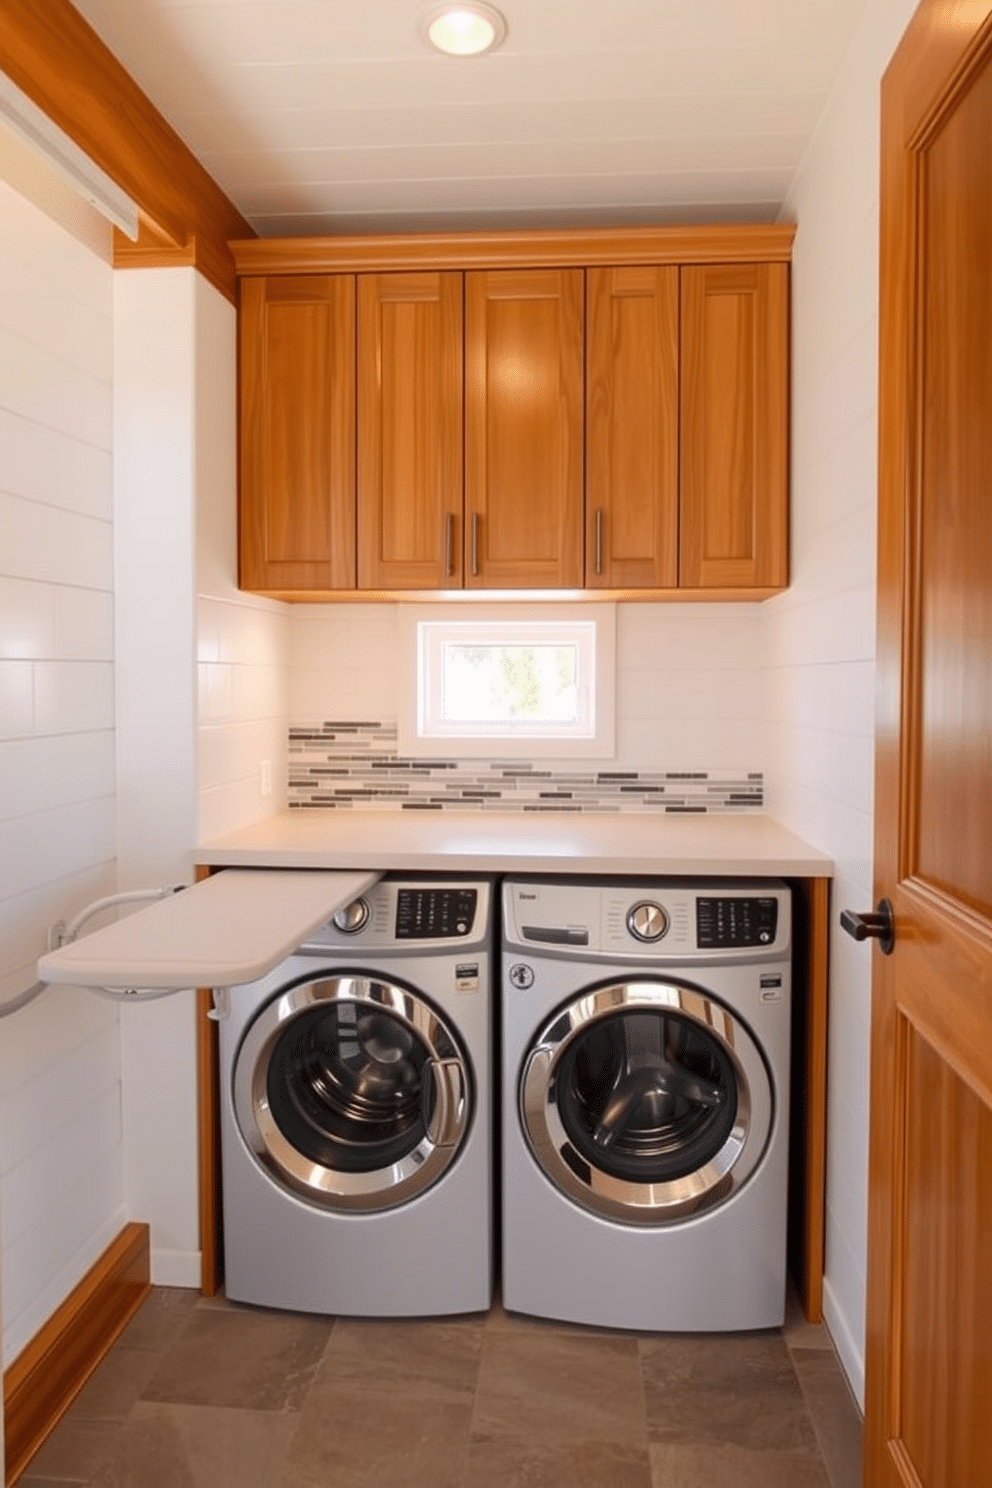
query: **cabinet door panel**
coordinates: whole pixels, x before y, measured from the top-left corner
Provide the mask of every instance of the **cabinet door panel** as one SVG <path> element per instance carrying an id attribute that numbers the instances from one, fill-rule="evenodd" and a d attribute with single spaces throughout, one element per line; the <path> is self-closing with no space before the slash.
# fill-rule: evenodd
<path id="1" fill-rule="evenodd" d="M 463 380 L 462 275 L 456 272 L 360 275 L 358 283 L 358 583 L 361 588 L 441 588 L 462 585 L 462 394 Z"/>
<path id="2" fill-rule="evenodd" d="M 583 270 L 474 271 L 466 275 L 466 588 L 579 587 L 583 571 Z"/>
<path id="3" fill-rule="evenodd" d="M 680 586 L 687 588 L 783 588 L 788 578 L 788 267 L 778 263 L 684 267 L 681 271 Z"/>
<path id="4" fill-rule="evenodd" d="M 678 416 L 679 272 L 677 266 L 598 269 L 587 270 L 586 467 L 586 587 L 676 587 L 678 565 Z"/>
<path id="5" fill-rule="evenodd" d="M 241 283 L 240 326 L 241 367 L 240 582 L 245 589 L 272 590 L 352 588 L 355 583 L 355 279 L 353 275 L 251 278 Z"/>

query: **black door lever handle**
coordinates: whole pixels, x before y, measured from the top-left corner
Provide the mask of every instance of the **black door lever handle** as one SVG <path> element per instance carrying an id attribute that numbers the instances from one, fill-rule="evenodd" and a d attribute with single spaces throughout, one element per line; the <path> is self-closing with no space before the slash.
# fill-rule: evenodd
<path id="1" fill-rule="evenodd" d="M 882 898 L 874 912 L 860 913 L 847 909 L 842 910 L 840 916 L 841 927 L 856 940 L 878 939 L 881 952 L 887 955 L 892 953 L 895 941 L 895 925 L 891 902 L 886 898 Z"/>

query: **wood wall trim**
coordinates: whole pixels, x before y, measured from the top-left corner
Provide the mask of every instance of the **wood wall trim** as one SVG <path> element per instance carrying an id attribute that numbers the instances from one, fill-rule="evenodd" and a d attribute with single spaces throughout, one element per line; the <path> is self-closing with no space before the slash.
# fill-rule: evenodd
<path id="1" fill-rule="evenodd" d="M 79 1282 L 70 1295 L 4 1373 L 4 1428 L 7 1486 L 16 1481 L 150 1291 L 150 1233 L 148 1224 L 129 1223 Z"/>
<path id="2" fill-rule="evenodd" d="M 796 886 L 804 923 L 800 972 L 805 978 L 802 1058 L 793 1071 L 802 1075 L 802 1087 L 792 1093 L 802 1117 L 796 1135 L 800 1145 L 798 1157 L 802 1172 L 797 1186 L 801 1197 L 799 1220 L 801 1238 L 799 1252 L 794 1264 L 801 1305 L 808 1322 L 822 1322 L 825 1227 L 828 1003 L 829 989 L 830 879 L 823 878 L 801 880 Z"/>
<path id="3" fill-rule="evenodd" d="M 214 1003 L 210 989 L 198 989 L 196 996 L 196 1056 L 197 1076 L 199 1200 L 201 1268 L 201 1295 L 215 1296 L 223 1284 L 223 1237 L 220 1132 L 218 1026 L 209 1015 Z M 214 870 L 207 866 L 197 865 L 194 880 L 199 883 L 209 877 Z"/>
<path id="4" fill-rule="evenodd" d="M 782 592 L 782 586 L 760 588 L 658 589 L 571 589 L 527 591 L 527 603 L 600 603 L 616 601 L 663 603 L 760 602 Z M 315 590 L 258 588 L 253 585 L 250 593 L 288 603 L 365 603 L 378 602 L 423 604 L 441 602 L 456 604 L 470 598 L 521 599 L 520 591 L 422 590 Z"/>
<path id="5" fill-rule="evenodd" d="M 233 302 L 237 294 L 228 239 L 251 237 L 252 229 L 177 134 L 69 0 L 0 0 L 0 68 L 134 200 L 142 217 L 142 232 L 136 245 L 115 229 L 115 267 L 192 264 Z"/>
<path id="6" fill-rule="evenodd" d="M 610 266 L 791 261 L 795 223 L 617 229 L 440 233 L 236 240 L 230 244 L 239 276 L 417 270 Z"/>

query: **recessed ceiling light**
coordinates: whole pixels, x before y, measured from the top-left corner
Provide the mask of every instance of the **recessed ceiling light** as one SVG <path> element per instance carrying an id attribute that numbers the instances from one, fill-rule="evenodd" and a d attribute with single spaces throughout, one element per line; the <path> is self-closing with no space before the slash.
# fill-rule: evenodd
<path id="1" fill-rule="evenodd" d="M 475 56 L 494 49 L 504 40 L 507 30 L 507 23 L 499 10 L 481 0 L 465 0 L 465 2 L 437 6 L 426 12 L 421 21 L 423 34 L 431 46 L 447 54 L 457 56 Z"/>

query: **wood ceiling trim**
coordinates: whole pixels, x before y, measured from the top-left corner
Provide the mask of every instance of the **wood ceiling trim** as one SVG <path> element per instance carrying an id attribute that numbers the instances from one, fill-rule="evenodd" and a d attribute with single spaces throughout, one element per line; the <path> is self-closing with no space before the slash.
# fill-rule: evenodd
<path id="1" fill-rule="evenodd" d="M 701 264 L 753 262 L 790 262 L 796 225 L 791 223 L 614 229 L 438 233 L 271 239 L 254 239 L 230 243 L 239 277 L 328 272 L 370 272 L 409 269 L 465 269 L 517 267 L 665 264 Z"/>
<path id="2" fill-rule="evenodd" d="M 251 237 L 252 229 L 177 134 L 69 0 L 0 0 L 0 69 L 134 200 L 142 219 L 138 243 L 114 229 L 114 263 L 121 267 L 193 265 L 233 302 L 237 292 L 228 239 Z"/>

